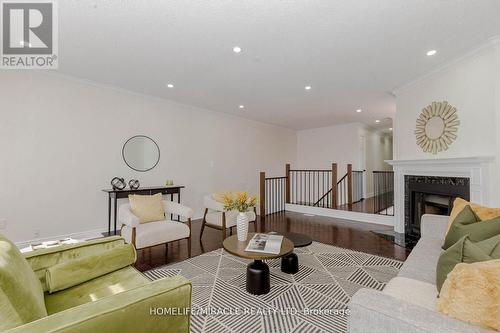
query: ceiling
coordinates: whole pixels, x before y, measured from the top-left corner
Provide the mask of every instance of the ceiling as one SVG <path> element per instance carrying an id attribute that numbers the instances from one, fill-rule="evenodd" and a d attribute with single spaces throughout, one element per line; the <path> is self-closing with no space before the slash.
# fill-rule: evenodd
<path id="1" fill-rule="evenodd" d="M 395 113 L 395 102 L 392 90 L 460 55 L 491 37 L 500 34 L 500 1 L 496 0 L 260 0 L 147 0 L 97 0 L 93 1 L 59 0 L 59 72 L 85 79 L 216 111 L 224 112 L 295 129 L 313 128 L 348 122 L 362 122 L 375 127 L 388 126 L 389 120 L 375 124 L 376 119 L 392 118 Z M 436 48 L 437 54 L 429 58 L 425 52 Z M 237 55 L 232 50 L 237 44 L 243 51 Z M 166 83 L 173 83 L 175 88 L 167 88 Z M 305 91 L 306 84 L 313 88 Z"/>

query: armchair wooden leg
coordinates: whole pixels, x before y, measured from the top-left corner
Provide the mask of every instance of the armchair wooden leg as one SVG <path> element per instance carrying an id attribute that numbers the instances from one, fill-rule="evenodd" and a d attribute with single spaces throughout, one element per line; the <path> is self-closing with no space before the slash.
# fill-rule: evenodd
<path id="1" fill-rule="evenodd" d="M 229 234 L 231 237 L 232 233 L 232 227 L 230 227 L 229 230 Z"/>
<path id="2" fill-rule="evenodd" d="M 165 262 L 167 262 L 168 254 L 168 243 L 165 243 Z"/>
<path id="3" fill-rule="evenodd" d="M 200 242 L 202 237 L 204 230 L 205 226 L 205 222 L 203 220 L 202 223 L 200 234 Z"/>
<path id="4" fill-rule="evenodd" d="M 202 237 L 204 231 L 206 220 L 206 216 L 208 212 L 208 208 L 206 208 L 205 211 L 202 223 L 200 234 L 200 242 Z"/>
<path id="5" fill-rule="evenodd" d="M 226 237 L 226 229 L 225 226 L 222 230 L 223 238 L 224 241 Z"/>
<path id="6" fill-rule="evenodd" d="M 187 239 L 188 253 L 188 258 L 191 258 L 191 236 Z"/>

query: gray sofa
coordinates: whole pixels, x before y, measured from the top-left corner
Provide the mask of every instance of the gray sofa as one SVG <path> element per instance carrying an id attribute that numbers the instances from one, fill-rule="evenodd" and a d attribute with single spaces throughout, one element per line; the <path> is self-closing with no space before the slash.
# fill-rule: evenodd
<path id="1" fill-rule="evenodd" d="M 452 318 L 442 314 L 436 310 L 437 294 L 435 283 L 437 262 L 440 255 L 448 220 L 448 216 L 431 215 L 427 214 L 422 217 L 421 226 L 421 238 L 403 265 L 397 277 L 393 278 L 382 291 L 370 289 L 361 289 L 353 296 L 349 304 L 350 314 L 348 321 L 348 331 L 352 333 L 381 332 L 381 333 L 396 332 L 411 333 L 416 332 L 465 332 L 490 333 L 495 331 L 472 325 Z"/>

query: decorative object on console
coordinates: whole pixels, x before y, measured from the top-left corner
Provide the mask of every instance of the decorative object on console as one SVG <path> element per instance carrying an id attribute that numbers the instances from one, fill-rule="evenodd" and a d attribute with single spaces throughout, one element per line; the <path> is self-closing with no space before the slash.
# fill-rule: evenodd
<path id="1" fill-rule="evenodd" d="M 114 190 L 121 190 L 125 189 L 126 185 L 124 178 L 114 177 L 111 181 L 111 185 Z"/>
<path id="2" fill-rule="evenodd" d="M 139 181 L 135 179 L 132 179 L 128 182 L 130 189 L 136 190 L 134 189 L 139 189 L 140 185 L 140 182 Z"/>
<path id="3" fill-rule="evenodd" d="M 122 155 L 125 162 L 130 168 L 136 171 L 143 172 L 151 170 L 158 164 L 160 157 L 160 149 L 156 142 L 152 139 L 143 135 L 137 135 L 127 140 L 123 146 L 122 151 Z"/>
<path id="4" fill-rule="evenodd" d="M 447 150 L 448 148 L 457 137 L 459 121 L 456 108 L 444 101 L 442 102 L 433 102 L 424 108 L 416 122 L 416 131 L 415 129 L 416 142 L 422 149 L 425 152 L 436 154 L 439 152 Z"/>
<path id="5" fill-rule="evenodd" d="M 174 181 L 172 180 L 166 180 L 166 181 L 165 185 L 168 186 L 173 186 L 174 185 Z"/>
<path id="6" fill-rule="evenodd" d="M 257 202 L 256 196 L 251 196 L 246 192 L 236 192 L 234 193 L 224 193 L 220 195 L 220 202 L 223 204 L 226 211 L 230 211 L 234 210 L 238 211 L 237 220 L 237 233 L 239 241 L 247 241 L 249 219 L 247 214 L 250 209 L 255 207 Z"/>

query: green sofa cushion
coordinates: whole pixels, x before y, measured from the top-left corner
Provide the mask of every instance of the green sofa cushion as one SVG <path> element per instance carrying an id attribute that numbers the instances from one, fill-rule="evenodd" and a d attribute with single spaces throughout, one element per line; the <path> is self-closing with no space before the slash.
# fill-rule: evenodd
<path id="1" fill-rule="evenodd" d="M 46 284 L 49 292 L 51 293 L 74 286 L 133 264 L 136 260 L 136 251 L 132 244 L 125 244 L 97 254 L 90 255 L 55 265 L 46 270 Z"/>
<path id="2" fill-rule="evenodd" d="M 443 249 L 446 250 L 464 236 L 468 234 L 471 241 L 476 242 L 487 239 L 500 234 L 500 217 L 489 220 L 481 221 L 473 211 L 468 204 L 457 216 L 453 222 L 445 238 Z"/>
<path id="3" fill-rule="evenodd" d="M 497 235 L 488 239 L 477 242 L 473 242 L 470 240 L 468 235 L 461 238 L 441 254 L 438 261 L 436 272 L 436 285 L 439 293 L 448 275 L 458 263 L 471 263 L 496 259 L 500 259 L 500 235 Z"/>
<path id="4" fill-rule="evenodd" d="M 134 268 L 131 266 L 127 267 L 94 279 L 64 290 L 50 294 L 46 293 L 45 300 L 47 311 L 49 315 L 87 303 L 94 302 L 103 298 L 117 294 L 125 291 L 134 289 L 149 284 L 149 280 Z"/>
<path id="5" fill-rule="evenodd" d="M 0 235 L 0 331 L 39 319 L 48 315 L 44 303 L 44 296 L 41 284 L 28 263 L 16 246 L 4 236 Z"/>

